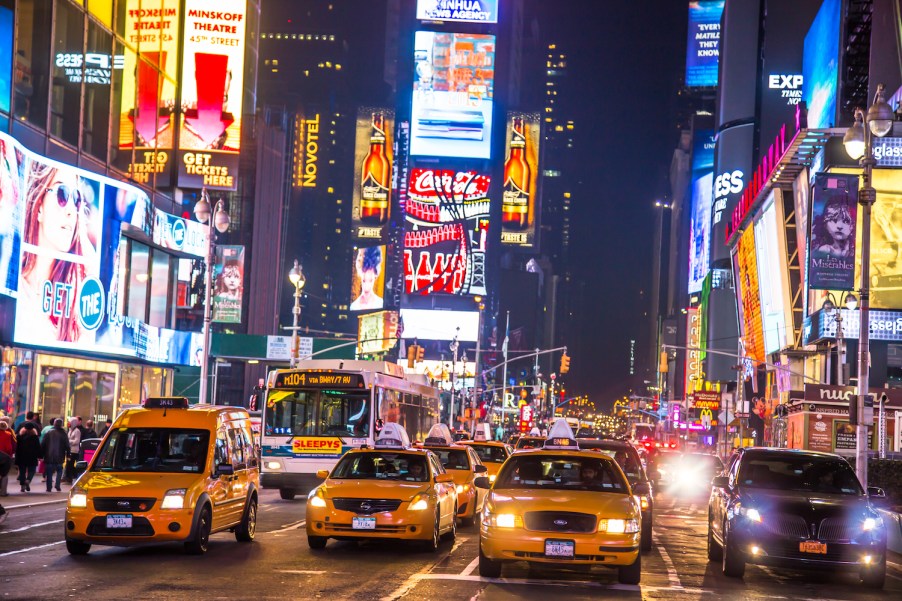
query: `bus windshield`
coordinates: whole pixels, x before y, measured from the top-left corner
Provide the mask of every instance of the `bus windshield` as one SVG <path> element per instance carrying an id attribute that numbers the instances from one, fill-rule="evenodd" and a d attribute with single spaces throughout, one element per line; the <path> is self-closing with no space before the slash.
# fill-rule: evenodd
<path id="1" fill-rule="evenodd" d="M 265 412 L 264 435 L 315 436 L 340 436 L 364 438 L 370 435 L 371 407 L 370 391 L 296 390 L 279 389 L 268 392 Z"/>

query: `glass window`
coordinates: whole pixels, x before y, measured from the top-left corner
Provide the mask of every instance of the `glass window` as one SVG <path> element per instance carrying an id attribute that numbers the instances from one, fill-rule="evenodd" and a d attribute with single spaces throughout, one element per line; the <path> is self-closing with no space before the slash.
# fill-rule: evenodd
<path id="1" fill-rule="evenodd" d="M 126 309 L 127 316 L 147 322 L 147 296 L 150 250 L 147 245 L 131 241 L 130 261 L 128 279 L 128 297 Z"/>
<path id="2" fill-rule="evenodd" d="M 217 465 L 231 464 L 231 459 L 227 436 L 224 430 L 221 428 L 217 431 L 217 435 L 214 453 L 214 470 Z"/>
<path id="3" fill-rule="evenodd" d="M 158 327 L 169 327 L 171 320 L 170 303 L 170 286 L 171 272 L 170 268 L 172 256 L 159 250 L 154 250 L 152 258 L 152 264 L 150 302 L 149 324 Z"/>
<path id="4" fill-rule="evenodd" d="M 321 403 L 318 434 L 322 435 L 364 437 L 368 436 L 370 416 L 369 405 L 369 394 L 348 394 L 344 392 L 324 390 L 321 394 Z"/>
<path id="5" fill-rule="evenodd" d="M 629 493 L 629 486 L 619 471 L 615 470 L 610 460 L 568 456 L 538 455 L 528 455 L 519 457 L 515 455 L 509 459 L 500 472 L 494 486 L 494 490 L 524 488 Z"/>
<path id="6" fill-rule="evenodd" d="M 133 82 L 135 77 L 134 68 L 130 73 L 124 69 L 116 69 L 112 74 L 112 84 L 111 88 L 114 115 L 111 123 L 110 146 L 110 161 L 113 166 L 125 173 L 129 172 L 129 166 L 132 160 L 133 146 L 133 128 L 131 110 L 135 103 L 135 85 L 124 86 L 124 80 L 129 77 Z M 124 65 L 135 65 L 137 59 L 134 50 L 116 40 L 114 46 L 114 55 L 122 56 Z M 123 89 L 130 89 L 130 98 L 123 98 Z M 120 2 L 120 6 L 124 6 L 127 2 Z"/>
<path id="7" fill-rule="evenodd" d="M 347 453 L 340 461 L 330 476 L 334 479 L 385 479 L 424 482 L 428 480 L 428 470 L 425 456 L 419 454 L 382 452 Z"/>
<path id="8" fill-rule="evenodd" d="M 105 25 L 110 28 L 112 27 L 112 20 L 113 0 L 88 0 L 88 8 L 91 14 L 97 18 Z M 125 2 L 120 3 L 125 4 Z"/>
<path id="9" fill-rule="evenodd" d="M 315 425 L 313 411 L 316 392 L 274 390 L 268 396 L 265 413 L 266 417 L 265 430 L 265 435 L 286 435 L 299 436 L 315 434 Z"/>
<path id="10" fill-rule="evenodd" d="M 473 445 L 473 449 L 483 463 L 503 463 L 506 459 L 508 455 L 504 447 L 488 445 Z"/>
<path id="11" fill-rule="evenodd" d="M 112 73 L 121 63 L 112 54 L 112 36 L 94 21 L 88 19 L 88 30 L 87 52 L 85 56 L 84 75 L 85 83 L 82 149 L 106 163 L 110 120 L 110 101 Z"/>
<path id="12" fill-rule="evenodd" d="M 444 449 L 431 449 L 433 453 L 437 456 L 445 469 L 458 470 L 470 470 L 470 464 L 467 452 L 463 449 L 458 450 Z"/>
<path id="13" fill-rule="evenodd" d="M 141 384 L 142 372 L 141 368 L 132 365 L 122 366 L 120 373 L 119 404 L 120 410 L 123 405 L 139 404 L 142 400 L 141 391 Z"/>
<path id="14" fill-rule="evenodd" d="M 228 432 L 229 436 L 229 441 L 231 449 L 232 465 L 237 469 L 243 469 L 247 467 L 246 462 L 246 453 L 245 442 L 240 430 L 232 427 Z"/>
<path id="15" fill-rule="evenodd" d="M 51 17 L 51 0 L 18 0 L 17 44 L 14 66 L 14 111 L 16 119 L 23 119 L 43 129 L 46 125 L 50 59 Z"/>
<path id="16" fill-rule="evenodd" d="M 79 136 L 79 120 L 81 105 L 81 91 L 84 78 L 84 14 L 67 0 L 57 0 L 56 5 L 53 76 L 51 94 L 50 133 L 70 144 L 77 145 Z"/>
<path id="17" fill-rule="evenodd" d="M 98 452 L 98 458 L 92 466 L 92 471 L 118 472 L 122 471 L 145 472 L 201 472 L 205 464 L 209 435 L 207 430 L 174 429 L 166 428 L 120 428 L 113 431 Z"/>
<path id="18" fill-rule="evenodd" d="M 163 383 L 163 369 L 156 367 L 144 367 L 143 372 L 142 395 L 141 400 L 151 397 L 164 396 Z"/>
<path id="19" fill-rule="evenodd" d="M 771 457 L 747 456 L 747 460 L 742 462 L 738 472 L 739 486 L 744 487 L 799 491 L 826 494 L 861 495 L 863 491 L 853 470 L 845 459 L 800 455 L 779 455 Z"/>

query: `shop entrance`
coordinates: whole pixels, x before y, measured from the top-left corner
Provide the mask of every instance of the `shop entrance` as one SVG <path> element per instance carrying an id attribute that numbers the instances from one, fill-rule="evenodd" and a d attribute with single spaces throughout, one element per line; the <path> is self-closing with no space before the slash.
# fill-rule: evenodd
<path id="1" fill-rule="evenodd" d="M 98 427 L 113 416 L 115 395 L 115 374 L 106 372 L 84 371 L 68 368 L 45 366 L 41 369 L 38 394 L 39 403 L 38 409 L 44 425 L 59 417 L 65 420 L 73 416 L 81 416 L 85 422 L 91 418 Z"/>

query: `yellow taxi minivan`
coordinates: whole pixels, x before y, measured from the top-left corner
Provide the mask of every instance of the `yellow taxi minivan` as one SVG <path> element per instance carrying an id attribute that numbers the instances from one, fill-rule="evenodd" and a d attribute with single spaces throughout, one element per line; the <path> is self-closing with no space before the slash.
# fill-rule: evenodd
<path id="1" fill-rule="evenodd" d="M 458 496 L 458 508 L 457 515 L 463 526 L 472 526 L 478 518 L 487 490 L 476 486 L 476 478 L 487 476 L 487 467 L 483 465 L 475 451 L 471 448 L 460 443 L 452 443 L 452 435 L 449 427 L 443 423 L 436 423 L 431 428 L 422 446 L 435 454 L 446 471 L 452 476 Z"/>
<path id="2" fill-rule="evenodd" d="M 87 555 L 92 545 L 127 546 L 164 542 L 181 542 L 189 555 L 206 553 L 211 534 L 226 530 L 233 531 L 238 541 L 250 543 L 255 537 L 259 488 L 259 462 L 249 415 L 244 408 L 207 405 L 190 406 L 186 397 L 157 397 L 147 399 L 142 407 L 125 410 L 117 416 L 90 462 L 79 465 L 86 470 L 74 484 L 69 494 L 65 520 L 66 549 L 73 555 Z"/>

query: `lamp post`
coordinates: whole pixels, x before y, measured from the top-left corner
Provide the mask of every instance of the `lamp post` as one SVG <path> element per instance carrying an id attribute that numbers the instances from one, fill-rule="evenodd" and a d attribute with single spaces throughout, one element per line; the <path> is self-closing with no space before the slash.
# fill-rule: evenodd
<path id="1" fill-rule="evenodd" d="M 458 339 L 458 335 L 457 333 L 451 343 L 450 342 L 449 348 L 452 352 L 451 388 L 450 414 L 449 421 L 449 427 L 453 432 L 454 426 L 456 395 L 455 387 L 456 383 L 456 366 L 458 355 L 459 344 Z M 460 328 L 457 328 L 458 333 Z"/>
<path id="2" fill-rule="evenodd" d="M 214 260 L 215 244 L 214 239 L 216 231 L 223 233 L 227 231 L 230 225 L 230 217 L 224 206 L 222 199 L 217 201 L 214 214 L 211 208 L 209 197 L 206 188 L 202 188 L 201 197 L 194 207 L 194 212 L 198 221 L 208 225 L 205 267 L 204 318 L 203 317 L 201 371 L 199 393 L 199 404 L 206 404 L 208 395 L 209 357 L 211 333 L 212 309 L 212 275 Z"/>
<path id="3" fill-rule="evenodd" d="M 305 284 L 306 280 L 301 267 L 298 261 L 294 259 L 294 264 L 288 275 L 290 281 L 295 288 L 294 297 L 294 305 L 292 311 L 293 316 L 292 335 L 292 346 L 290 360 L 290 366 L 292 369 L 296 367 L 299 359 L 299 320 L 301 312 L 300 302 L 301 292 Z"/>
<path id="4" fill-rule="evenodd" d="M 834 318 L 837 324 L 837 386 L 844 386 L 845 349 L 842 325 L 843 317 L 840 309 L 837 305 L 836 300 L 832 293 L 828 291 L 828 297 L 825 301 L 822 308 L 828 311 L 832 310 L 835 311 Z M 857 308 L 858 300 L 850 291 L 844 298 L 844 303 L 849 310 L 853 311 Z"/>
<path id="5" fill-rule="evenodd" d="M 847 131 L 842 141 L 850 158 L 858 159 L 863 171 L 862 186 L 859 192 L 859 203 L 862 209 L 862 235 L 859 331 L 858 394 L 856 412 L 850 411 L 850 422 L 856 426 L 856 472 L 863 487 L 867 487 L 867 424 L 865 418 L 865 401 L 869 391 L 869 302 L 871 211 L 876 199 L 876 191 L 872 184 L 872 169 L 877 163 L 873 153 L 872 136 L 884 137 L 891 131 L 895 113 L 885 100 L 883 84 L 879 84 L 873 103 L 865 115 L 861 109 L 855 110 L 855 122 Z M 864 127 L 865 120 L 868 127 Z"/>
<path id="6" fill-rule="evenodd" d="M 477 303 L 478 311 L 478 325 L 475 356 L 474 382 L 473 386 L 474 392 L 474 398 L 478 407 L 480 399 L 481 369 L 480 363 L 481 355 L 481 342 L 483 326 L 483 313 L 485 305 L 481 296 L 476 296 L 473 300 Z M 502 400 L 502 410 L 504 406 Z"/>

